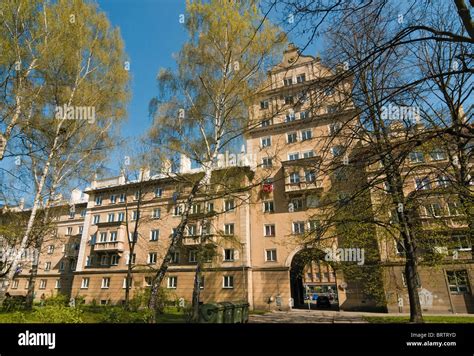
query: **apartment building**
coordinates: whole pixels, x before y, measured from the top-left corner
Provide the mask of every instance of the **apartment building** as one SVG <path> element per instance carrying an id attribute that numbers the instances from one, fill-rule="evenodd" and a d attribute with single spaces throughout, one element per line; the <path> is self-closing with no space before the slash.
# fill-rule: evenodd
<path id="1" fill-rule="evenodd" d="M 259 92 L 259 98 L 249 109 L 250 125 L 245 137 L 249 165 L 237 167 L 221 167 L 212 173 L 215 188 L 211 194 L 198 196 L 191 209 L 186 234 L 181 245 L 175 251 L 163 285 L 175 298 L 191 300 L 197 263 L 207 253 L 202 266 L 201 301 L 208 302 L 246 300 L 256 309 L 285 309 L 304 306 L 305 298 L 314 294 L 330 296 L 335 307 L 344 310 L 387 310 L 391 312 L 408 311 L 407 291 L 402 279 L 403 257 L 396 245 L 375 228 L 368 232 L 364 246 L 375 249 L 376 260 L 383 266 L 380 276 L 374 272 L 372 281 L 380 285 L 383 301 L 376 300 L 365 292 L 363 280 L 348 277 L 341 268 L 327 260 L 323 251 L 325 247 L 334 249 L 344 245 L 344 234 L 336 226 L 326 230 L 325 235 L 317 245 L 308 241 L 313 238 L 327 215 L 324 200 L 329 194 L 343 200 L 345 190 L 354 189 L 372 176 L 375 168 L 355 164 L 344 176 L 324 168 L 351 158 L 353 146 L 344 141 L 344 130 L 351 130 L 349 123 L 357 112 L 346 93 L 350 92 L 350 78 L 333 86 L 334 72 L 324 66 L 318 58 L 302 54 L 291 44 L 283 55 L 283 60 L 268 73 L 268 81 Z M 145 169 L 135 181 L 126 181 L 124 175 L 94 182 L 85 192 L 87 200 L 77 204 L 73 216 L 66 206 L 58 220 L 55 243 L 45 243 L 42 251 L 36 298 L 61 291 L 67 295 L 84 297 L 87 303 L 114 304 L 123 302 L 127 283 L 133 293 L 148 287 L 168 249 L 171 237 L 181 220 L 185 200 L 191 188 L 192 176 L 200 173 L 184 163 L 183 159 L 180 175 L 167 174 L 153 175 Z M 473 270 L 470 241 L 460 238 L 465 235 L 466 225 L 456 210 L 456 202 L 444 197 L 439 198 L 440 204 L 453 215 L 445 218 L 448 224 L 444 230 L 459 239 L 458 259 L 448 259 L 438 268 L 420 267 L 420 286 L 425 310 L 436 312 L 471 312 Z M 382 186 L 365 198 L 366 213 L 375 214 L 384 197 Z M 24 294 L 28 271 L 24 269 L 10 289 L 12 293 Z M 407 192 L 418 190 L 421 179 L 407 166 Z M 218 182 L 232 183 L 235 187 L 252 187 L 225 192 Z M 421 224 L 429 231 L 431 218 L 420 217 Z M 443 155 L 425 156 L 441 164 Z M 132 265 L 132 279 L 127 281 L 127 268 Z M 434 213 L 439 210 L 434 202 L 427 208 Z"/>

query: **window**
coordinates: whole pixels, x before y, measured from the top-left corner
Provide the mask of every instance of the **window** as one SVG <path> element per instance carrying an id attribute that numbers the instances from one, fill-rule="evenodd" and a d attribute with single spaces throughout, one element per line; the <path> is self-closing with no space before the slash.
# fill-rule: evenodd
<path id="1" fill-rule="evenodd" d="M 110 286 L 110 277 L 104 277 L 103 279 L 102 277 L 102 281 L 101 288 L 104 289 L 108 289 Z"/>
<path id="2" fill-rule="evenodd" d="M 140 215 L 138 211 L 136 210 L 135 209 L 132 213 L 132 221 L 135 221 L 139 219 Z"/>
<path id="3" fill-rule="evenodd" d="M 225 200 L 224 205 L 224 210 L 227 211 L 233 211 L 235 207 L 234 200 L 232 199 L 228 199 L 230 200 Z"/>
<path id="4" fill-rule="evenodd" d="M 87 256 L 86 259 L 86 267 L 90 267 L 92 264 L 92 258 L 91 256 Z"/>
<path id="5" fill-rule="evenodd" d="M 126 199 L 126 195 L 125 193 L 121 193 L 119 197 L 119 201 L 120 203 L 124 203 Z"/>
<path id="6" fill-rule="evenodd" d="M 188 261 L 192 263 L 198 262 L 197 261 L 197 251 L 195 250 L 190 250 L 189 252 Z"/>
<path id="7" fill-rule="evenodd" d="M 84 208 L 81 212 L 81 217 L 85 217 L 87 212 L 86 208 L 85 210 Z"/>
<path id="8" fill-rule="evenodd" d="M 271 237 L 275 236 L 276 229 L 275 228 L 275 224 L 267 224 L 265 225 L 264 226 L 264 236 L 267 237 Z"/>
<path id="9" fill-rule="evenodd" d="M 435 150 L 431 152 L 430 153 L 430 158 L 434 161 L 445 160 L 446 158 L 446 153 L 444 151 L 440 150 Z"/>
<path id="10" fill-rule="evenodd" d="M 64 271 L 65 267 L 65 265 L 64 261 L 61 261 L 59 265 L 59 271 Z"/>
<path id="11" fill-rule="evenodd" d="M 182 206 L 178 204 L 174 208 L 173 215 L 176 216 L 181 216 L 183 212 L 182 210 Z"/>
<path id="12" fill-rule="evenodd" d="M 309 231 L 314 232 L 318 231 L 320 229 L 321 225 L 320 221 L 318 220 L 311 220 L 308 222 L 309 230 Z"/>
<path id="13" fill-rule="evenodd" d="M 290 78 L 284 78 L 284 86 L 289 86 L 293 84 L 293 80 L 290 76 Z"/>
<path id="14" fill-rule="evenodd" d="M 329 126 L 329 135 L 333 136 L 337 134 L 338 134 L 341 129 L 342 126 L 341 123 L 337 122 L 333 123 L 332 122 Z"/>
<path id="15" fill-rule="evenodd" d="M 303 158 L 309 158 L 314 157 L 314 151 L 311 150 L 311 151 L 304 152 L 303 154 Z"/>
<path id="16" fill-rule="evenodd" d="M 210 225 L 209 223 L 205 223 L 201 225 L 201 234 L 205 236 L 209 234 L 210 234 Z"/>
<path id="17" fill-rule="evenodd" d="M 148 254 L 148 264 L 156 264 L 157 258 L 157 253 L 153 252 L 152 252 Z"/>
<path id="18" fill-rule="evenodd" d="M 234 249 L 224 249 L 224 261 L 234 261 Z"/>
<path id="19" fill-rule="evenodd" d="M 330 96 L 334 95 L 335 91 L 335 89 L 331 87 L 328 87 L 324 89 L 324 95 L 329 96 Z"/>
<path id="20" fill-rule="evenodd" d="M 171 276 L 173 277 L 168 277 L 168 281 L 167 286 L 169 289 L 176 289 L 177 287 L 178 277 L 176 276 Z"/>
<path id="21" fill-rule="evenodd" d="M 95 201 L 95 205 L 99 205 L 98 206 L 102 205 L 102 197 L 100 196 L 96 196 Z"/>
<path id="22" fill-rule="evenodd" d="M 415 163 L 420 163 L 424 162 L 424 157 L 422 152 L 412 152 L 409 154 L 409 158 L 410 162 Z"/>
<path id="23" fill-rule="evenodd" d="M 153 277 L 145 277 L 145 286 L 147 287 L 151 287 L 153 282 Z"/>
<path id="24" fill-rule="evenodd" d="M 135 264 L 136 260 L 136 255 L 134 252 L 132 255 L 128 254 L 127 257 L 127 262 L 126 264 L 128 265 L 133 264 L 131 265 Z"/>
<path id="25" fill-rule="evenodd" d="M 269 168 L 273 166 L 272 162 L 272 158 L 268 157 L 266 157 L 262 159 L 262 167 L 265 168 Z"/>
<path id="26" fill-rule="evenodd" d="M 46 289 L 47 284 L 47 280 L 46 279 L 42 279 L 41 278 L 40 283 L 39 289 Z"/>
<path id="27" fill-rule="evenodd" d="M 454 235 L 453 238 L 455 246 L 456 244 L 456 249 L 460 250 L 464 250 L 464 251 L 473 249 L 472 248 L 472 244 L 471 243 L 468 235 Z"/>
<path id="28" fill-rule="evenodd" d="M 224 227 L 224 231 L 225 235 L 234 235 L 234 224 L 232 223 L 230 224 L 225 224 Z"/>
<path id="29" fill-rule="evenodd" d="M 431 203 L 429 206 L 429 211 L 430 215 L 437 217 L 442 216 L 442 209 L 440 204 L 438 203 Z"/>
<path id="30" fill-rule="evenodd" d="M 135 191 L 134 196 L 134 200 L 139 200 L 140 196 L 140 191 Z"/>
<path id="31" fill-rule="evenodd" d="M 119 255 L 114 254 L 114 255 L 111 256 L 110 265 L 115 266 L 119 264 Z"/>
<path id="32" fill-rule="evenodd" d="M 171 253 L 171 263 L 178 264 L 180 261 L 180 256 L 179 252 L 175 252 L 177 251 Z"/>
<path id="33" fill-rule="evenodd" d="M 111 231 L 110 234 L 110 241 L 112 242 L 116 242 L 117 240 L 117 231 Z"/>
<path id="34" fill-rule="evenodd" d="M 260 109 L 264 110 L 269 108 L 269 101 L 267 100 L 262 100 L 264 101 L 260 101 Z"/>
<path id="35" fill-rule="evenodd" d="M 305 171 L 305 181 L 308 182 L 315 182 L 316 178 L 316 175 L 314 171 L 310 170 L 311 171 Z"/>
<path id="36" fill-rule="evenodd" d="M 161 215 L 161 211 L 160 208 L 155 208 L 154 210 L 153 208 L 152 218 L 155 219 L 159 219 Z"/>
<path id="37" fill-rule="evenodd" d="M 13 280 L 12 285 L 12 289 L 17 289 L 19 284 L 19 280 Z"/>
<path id="38" fill-rule="evenodd" d="M 438 175 L 436 179 L 436 182 L 438 187 L 447 188 L 450 184 L 450 180 L 448 176 L 444 175 Z"/>
<path id="39" fill-rule="evenodd" d="M 109 213 L 108 216 L 108 222 L 114 222 L 115 218 L 115 214 L 113 213 Z"/>
<path id="40" fill-rule="evenodd" d="M 261 147 L 263 148 L 272 146 L 271 145 L 271 137 L 263 137 L 265 138 L 261 138 Z"/>
<path id="41" fill-rule="evenodd" d="M 100 235 L 100 240 L 98 241 L 102 242 L 106 242 L 107 240 L 107 232 L 101 232 Z"/>
<path id="42" fill-rule="evenodd" d="M 101 256 L 100 265 L 103 266 L 107 265 L 109 264 L 109 260 L 107 255 L 103 255 Z"/>
<path id="43" fill-rule="evenodd" d="M 293 133 L 288 133 L 287 136 L 287 143 L 293 143 L 297 142 L 297 133 L 295 132 L 291 132 Z"/>
<path id="44" fill-rule="evenodd" d="M 299 198 L 296 198 L 291 200 L 291 203 L 293 207 L 293 211 L 299 211 L 303 210 L 303 199 Z"/>
<path id="45" fill-rule="evenodd" d="M 446 271 L 449 287 L 450 292 L 453 294 L 469 292 L 468 279 L 467 271 L 465 270 L 458 270 L 456 271 Z"/>
<path id="46" fill-rule="evenodd" d="M 82 234 L 83 232 L 83 226 L 81 226 L 83 225 L 79 226 L 78 231 L 79 234 Z"/>
<path id="47" fill-rule="evenodd" d="M 45 265 L 44 270 L 47 271 L 51 270 L 51 262 L 46 262 Z"/>
<path id="48" fill-rule="evenodd" d="M 214 203 L 212 202 L 208 202 L 207 205 L 207 212 L 212 213 L 210 212 L 214 212 Z"/>
<path id="49" fill-rule="evenodd" d="M 331 105 L 327 106 L 327 114 L 332 114 L 337 113 L 338 109 L 338 106 L 336 105 Z"/>
<path id="50" fill-rule="evenodd" d="M 304 222 L 299 221 L 297 222 L 293 222 L 293 226 L 292 226 L 294 235 L 295 234 L 303 234 L 305 231 L 305 226 Z"/>
<path id="51" fill-rule="evenodd" d="M 424 177 L 422 178 L 415 178 L 415 189 L 418 190 L 427 190 L 431 189 L 431 185 L 430 180 L 428 177 Z"/>
<path id="52" fill-rule="evenodd" d="M 71 227 L 69 227 L 68 226 L 66 235 L 70 235 L 68 236 L 72 235 L 72 232 L 73 228 Z"/>
<path id="53" fill-rule="evenodd" d="M 268 200 L 270 201 L 264 201 L 263 204 L 263 211 L 266 213 L 273 213 L 274 211 L 274 204 L 273 200 Z"/>
<path id="54" fill-rule="evenodd" d="M 100 215 L 94 215 L 93 220 L 93 224 L 98 224 L 100 221 Z"/>
<path id="55" fill-rule="evenodd" d="M 187 232 L 188 236 L 196 236 L 197 234 L 197 228 L 196 224 L 189 224 L 187 227 Z"/>
<path id="56" fill-rule="evenodd" d="M 400 256 L 404 256 L 406 251 L 405 248 L 403 241 L 404 240 L 396 240 L 395 243 L 395 250 L 397 255 Z"/>
<path id="57" fill-rule="evenodd" d="M 69 219 L 74 219 L 75 215 L 75 211 L 74 210 L 70 210 L 69 215 Z"/>
<path id="58" fill-rule="evenodd" d="M 303 120 L 307 119 L 311 116 L 310 115 L 309 111 L 304 111 L 300 112 L 300 119 Z"/>
<path id="59" fill-rule="evenodd" d="M 115 204 L 116 202 L 116 195 L 111 195 L 110 198 L 110 202 L 111 204 Z"/>
<path id="60" fill-rule="evenodd" d="M 291 122 L 296 120 L 296 116 L 295 116 L 294 112 L 289 112 L 291 113 L 287 113 L 285 117 L 285 121 L 287 122 Z"/>
<path id="61" fill-rule="evenodd" d="M 267 263 L 268 262 L 273 262 L 277 261 L 277 250 L 275 249 L 269 249 L 265 251 L 265 255 Z"/>
<path id="62" fill-rule="evenodd" d="M 155 197 L 162 197 L 162 195 L 163 191 L 161 187 L 159 187 L 155 189 Z"/>
<path id="63" fill-rule="evenodd" d="M 290 153 L 288 156 L 288 160 L 292 161 L 293 160 L 298 160 L 299 158 L 299 153 Z"/>
<path id="64" fill-rule="evenodd" d="M 300 179 L 299 172 L 294 172 L 290 173 L 290 182 L 291 184 L 295 184 L 300 183 Z"/>
<path id="65" fill-rule="evenodd" d="M 201 213 L 201 204 L 193 204 L 191 207 L 191 213 L 193 214 L 197 214 Z"/>
<path id="66" fill-rule="evenodd" d="M 224 276 L 223 279 L 223 288 L 230 289 L 232 289 L 234 286 L 234 277 L 232 276 Z"/>
<path id="67" fill-rule="evenodd" d="M 286 105 L 290 105 L 294 103 L 293 96 L 289 95 L 291 96 L 285 96 L 284 98 L 284 102 Z"/>
<path id="68" fill-rule="evenodd" d="M 132 285 L 133 280 L 132 280 L 131 276 L 130 278 L 124 277 L 123 281 L 122 288 L 125 289 L 128 287 L 130 288 Z"/>
<path id="69" fill-rule="evenodd" d="M 150 237 L 150 241 L 158 241 L 159 235 L 159 230 L 157 229 L 155 230 L 151 230 Z"/>
<path id="70" fill-rule="evenodd" d="M 267 127 L 272 125 L 273 124 L 273 120 L 271 119 L 265 119 L 261 121 L 261 126 L 263 127 Z"/>
<path id="71" fill-rule="evenodd" d="M 48 254 L 53 254 L 54 252 L 54 245 L 49 245 L 47 251 Z"/>
<path id="72" fill-rule="evenodd" d="M 118 213 L 118 217 L 117 221 L 122 222 L 123 222 L 125 217 L 124 212 L 120 212 Z"/>
<path id="73" fill-rule="evenodd" d="M 451 216 L 455 216 L 462 215 L 462 211 L 458 203 L 456 202 L 448 202 L 448 207 L 449 215 Z"/>
<path id="74" fill-rule="evenodd" d="M 305 82 L 306 78 L 304 73 L 302 74 L 301 74 L 296 77 L 296 81 L 297 83 L 301 83 Z"/>
<path id="75" fill-rule="evenodd" d="M 306 130 L 305 130 L 301 132 L 302 141 L 304 141 L 308 140 L 312 138 L 312 130 L 310 129 Z"/>
<path id="76" fill-rule="evenodd" d="M 336 157 L 340 156 L 344 153 L 344 149 L 343 146 L 335 146 L 331 148 L 331 152 L 335 158 Z"/>
<path id="77" fill-rule="evenodd" d="M 89 286 L 89 281 L 90 281 L 89 277 L 84 277 L 83 279 L 82 277 L 81 285 L 81 289 L 87 289 Z"/>
<path id="78" fill-rule="evenodd" d="M 29 283 L 30 285 L 29 280 L 26 280 L 25 283 L 25 289 L 28 289 L 29 287 Z"/>

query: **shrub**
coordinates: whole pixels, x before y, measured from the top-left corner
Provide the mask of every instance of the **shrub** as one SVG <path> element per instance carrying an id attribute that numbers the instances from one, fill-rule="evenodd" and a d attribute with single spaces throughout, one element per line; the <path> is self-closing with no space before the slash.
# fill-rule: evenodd
<path id="1" fill-rule="evenodd" d="M 46 299 L 45 300 L 45 306 L 68 306 L 69 300 L 69 299 L 66 295 L 60 294 L 55 295 L 57 296 L 52 296 Z"/>
<path id="2" fill-rule="evenodd" d="M 128 311 L 121 307 L 113 306 L 115 307 L 110 307 L 104 308 L 104 313 L 100 321 L 100 322 L 105 323 L 147 323 L 151 318 L 152 314 L 150 310 L 146 309 L 135 311 Z"/>
<path id="3" fill-rule="evenodd" d="M 37 321 L 41 323 L 82 323 L 82 310 L 76 308 L 72 308 L 61 305 L 48 305 L 35 309 L 34 316 Z"/>

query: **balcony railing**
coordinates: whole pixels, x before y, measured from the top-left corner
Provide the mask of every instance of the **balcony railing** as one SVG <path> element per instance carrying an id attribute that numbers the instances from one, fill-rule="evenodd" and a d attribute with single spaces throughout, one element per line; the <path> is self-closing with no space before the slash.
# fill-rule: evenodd
<path id="1" fill-rule="evenodd" d="M 124 242 L 119 240 L 115 241 L 97 242 L 94 245 L 94 251 L 97 252 L 123 252 L 124 250 Z"/>
<path id="2" fill-rule="evenodd" d="M 182 238 L 183 245 L 190 246 L 199 244 L 204 240 L 207 242 L 215 242 L 215 236 L 211 235 L 208 235 L 203 239 L 198 235 L 194 236 L 186 236 Z"/>
<path id="3" fill-rule="evenodd" d="M 285 193 L 293 192 L 297 192 L 305 190 L 320 189 L 322 189 L 322 180 L 317 180 L 309 182 L 302 181 L 304 182 L 292 183 L 286 183 L 285 186 Z"/>

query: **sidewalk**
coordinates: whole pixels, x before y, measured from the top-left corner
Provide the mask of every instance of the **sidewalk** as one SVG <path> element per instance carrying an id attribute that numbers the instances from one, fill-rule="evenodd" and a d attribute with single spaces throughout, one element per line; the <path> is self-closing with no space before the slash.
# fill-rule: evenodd
<path id="1" fill-rule="evenodd" d="M 400 316 L 409 316 L 409 313 L 393 313 L 389 314 L 385 313 L 355 312 L 320 310 L 294 309 L 290 311 L 274 311 L 261 315 L 249 315 L 249 323 L 334 323 L 368 323 L 362 318 L 365 316 L 379 317 Z M 431 316 L 455 316 L 472 317 L 474 323 L 474 314 L 424 314 Z"/>

